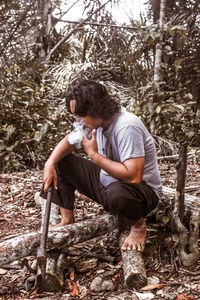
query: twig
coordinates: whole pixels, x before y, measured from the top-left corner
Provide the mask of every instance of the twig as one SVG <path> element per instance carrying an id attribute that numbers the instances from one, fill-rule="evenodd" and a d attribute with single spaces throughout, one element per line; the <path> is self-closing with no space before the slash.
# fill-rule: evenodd
<path id="1" fill-rule="evenodd" d="M 52 48 L 48 55 L 46 59 L 47 63 L 49 61 L 52 55 L 60 45 L 68 39 L 69 39 L 69 38 L 75 31 L 89 20 L 92 16 L 103 8 L 109 1 L 106 2 L 100 7 L 96 10 L 90 15 L 85 19 L 82 21 L 74 28 L 64 37 Z"/>
<path id="2" fill-rule="evenodd" d="M 98 254 L 90 252 L 87 252 L 83 253 L 83 256 L 93 257 L 101 259 L 109 262 L 113 262 L 115 259 L 114 257 L 105 255 Z"/>
<path id="3" fill-rule="evenodd" d="M 163 156 L 157 157 L 158 160 L 173 159 L 178 159 L 179 158 L 179 154 L 173 154 L 175 155 Z M 193 156 L 197 154 L 198 153 L 200 152 L 198 151 L 194 152 L 190 152 L 186 155 L 191 156 Z"/>
<path id="4" fill-rule="evenodd" d="M 112 24 L 97 23 L 95 22 L 85 22 L 84 25 L 96 26 L 103 27 L 119 28 L 128 29 L 134 30 L 138 28 L 137 27 L 129 26 L 127 26 Z M 64 22 L 74 24 L 79 24 L 79 22 L 77 21 L 63 20 L 59 19 L 60 22 Z"/>
<path id="5" fill-rule="evenodd" d="M 17 26 L 13 26 L 14 28 L 10 35 L 9 36 L 7 40 L 4 44 L 1 50 L 0 55 L 1 56 L 6 48 L 6 47 L 11 40 L 13 36 L 17 30 L 18 28 L 24 20 L 25 19 L 27 14 L 30 10 L 30 9 L 33 5 L 35 2 L 35 0 L 34 0 L 32 4 L 31 2 L 31 4 L 26 10 L 22 16 L 21 18 L 16 25 Z"/>
<path id="6" fill-rule="evenodd" d="M 182 269 L 178 270 L 179 273 L 188 273 L 186 274 L 197 276 L 195 275 L 200 275 L 200 270 L 195 272 L 194 272 L 184 269 L 180 268 Z"/>
<path id="7" fill-rule="evenodd" d="M 200 185 L 198 186 L 185 187 L 184 191 L 188 192 L 193 191 L 199 190 L 200 189 Z"/>
<path id="8" fill-rule="evenodd" d="M 11 269 L 17 270 L 21 270 L 21 267 L 14 265 L 7 264 L 0 267 L 3 269 L 8 270 L 13 270 Z"/>

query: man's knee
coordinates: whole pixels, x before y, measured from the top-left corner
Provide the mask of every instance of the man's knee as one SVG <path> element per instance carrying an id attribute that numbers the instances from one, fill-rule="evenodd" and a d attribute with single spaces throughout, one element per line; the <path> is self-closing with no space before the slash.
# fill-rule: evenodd
<path id="1" fill-rule="evenodd" d="M 106 209 L 112 213 L 118 214 L 122 214 L 130 218 L 135 218 L 139 216 L 141 217 L 144 216 L 144 206 L 143 201 L 131 188 L 130 190 L 128 185 L 127 188 L 125 185 L 121 184 L 118 182 L 109 185 L 106 192 L 107 196 L 106 198 L 105 209 Z"/>
<path id="2" fill-rule="evenodd" d="M 127 200 L 124 194 L 124 191 L 120 185 L 116 183 L 112 183 L 107 187 L 106 194 L 106 201 L 105 205 L 108 210 L 114 213 L 117 213 L 126 209 L 127 204 Z"/>

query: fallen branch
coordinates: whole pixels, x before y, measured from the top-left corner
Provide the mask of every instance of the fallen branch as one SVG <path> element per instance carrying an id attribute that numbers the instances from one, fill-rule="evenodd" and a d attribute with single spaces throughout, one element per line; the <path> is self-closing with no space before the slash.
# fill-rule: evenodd
<path id="1" fill-rule="evenodd" d="M 134 288 L 137 290 L 139 290 L 147 284 L 146 270 L 145 269 L 143 260 L 142 255 L 142 253 L 135 250 L 133 250 L 125 251 L 121 250 L 124 274 L 124 280 L 127 287 L 131 289 Z M 127 236 L 129 232 L 124 232 L 120 237 L 120 249 L 123 244 L 124 240 Z"/>
<path id="2" fill-rule="evenodd" d="M 195 191 L 200 189 L 200 185 L 196 186 L 185 187 L 184 191 L 187 192 Z"/>
<path id="3" fill-rule="evenodd" d="M 198 213 L 200 209 L 200 198 L 189 194 L 185 193 L 185 215 L 186 215 L 192 212 L 190 211 L 196 211 Z M 169 187 L 163 186 L 163 193 L 169 195 L 174 196 L 176 192 L 176 190 Z"/>
<path id="4" fill-rule="evenodd" d="M 113 215 L 106 214 L 97 218 L 88 220 L 78 223 L 76 223 L 56 228 L 50 230 L 48 235 L 47 250 L 56 249 L 61 249 L 72 245 L 77 244 L 107 233 L 113 230 L 117 227 L 117 222 Z M 8 263 L 28 256 L 35 255 L 40 242 L 40 232 L 33 232 L 26 234 L 10 239 L 0 243 L 0 266 Z"/>

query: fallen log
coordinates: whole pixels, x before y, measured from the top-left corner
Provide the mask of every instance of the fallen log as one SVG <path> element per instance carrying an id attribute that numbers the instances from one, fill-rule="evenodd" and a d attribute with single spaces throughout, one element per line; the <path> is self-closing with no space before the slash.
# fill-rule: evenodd
<path id="1" fill-rule="evenodd" d="M 187 193 L 185 193 L 185 215 L 186 217 L 189 213 L 190 215 L 191 210 L 197 212 L 200 210 L 200 198 L 189 194 Z M 165 186 L 163 186 L 163 193 L 169 196 L 174 196 L 176 192 L 176 190 Z"/>
<path id="2" fill-rule="evenodd" d="M 129 250 L 125 251 L 121 250 L 121 253 L 123 265 L 124 275 L 124 279 L 126 286 L 130 289 L 134 288 L 137 290 L 139 290 L 147 284 L 147 279 L 146 272 L 142 255 L 142 253 L 135 250 Z M 122 249 L 122 246 L 125 239 L 129 233 L 127 230 L 120 235 L 120 249 Z"/>
<path id="3" fill-rule="evenodd" d="M 63 249 L 69 246 L 74 245 L 105 234 L 117 228 L 117 221 L 113 215 L 106 214 L 97 218 L 83 221 L 84 222 L 77 223 L 55 228 L 50 230 L 48 235 L 47 248 L 48 251 L 53 249 L 60 250 L 61 254 Z M 40 232 L 33 232 L 21 236 L 10 239 L 0 243 L 0 266 L 8 263 L 31 255 L 35 255 L 40 242 Z M 141 253 L 131 250 L 133 251 L 123 251 L 122 254 L 125 282 L 128 287 L 139 289 L 146 284 L 146 274 Z M 200 201 L 197 197 L 185 194 L 185 206 L 187 213 L 192 209 L 197 211 L 200 207 Z M 163 187 L 164 194 L 173 195 L 175 194 L 175 190 L 167 187 Z M 120 240 L 122 245 L 123 240 L 123 236 Z M 57 222 L 57 215 L 54 221 Z M 55 262 L 54 266 L 58 264 Z M 58 258 L 58 260 L 62 258 Z M 62 275 L 61 280 L 62 282 Z"/>
<path id="4" fill-rule="evenodd" d="M 59 207 L 59 206 L 53 203 L 51 203 L 51 209 L 49 222 L 49 226 L 54 226 L 60 222 Z M 38 191 L 35 195 L 34 199 L 36 203 L 36 205 L 40 207 L 41 209 L 41 221 L 42 219 L 41 227 L 41 231 L 42 233 L 44 217 L 46 204 L 46 200 L 41 197 L 39 192 Z"/>
<path id="5" fill-rule="evenodd" d="M 47 251 L 53 249 L 60 249 L 83 242 L 101 235 L 103 235 L 117 228 L 117 221 L 113 216 L 109 214 L 105 214 L 97 218 L 90 219 L 85 221 L 51 229 L 50 230 L 48 236 L 47 247 Z M 40 242 L 40 232 L 33 232 L 7 240 L 0 243 L 0 266 L 22 258 L 27 256 L 36 255 L 37 248 Z"/>

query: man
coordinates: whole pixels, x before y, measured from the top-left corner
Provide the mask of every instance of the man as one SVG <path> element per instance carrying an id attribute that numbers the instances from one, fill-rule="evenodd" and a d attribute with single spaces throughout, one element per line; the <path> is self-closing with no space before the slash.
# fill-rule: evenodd
<path id="1" fill-rule="evenodd" d="M 55 148 L 45 164 L 43 175 L 44 189 L 41 196 L 45 197 L 45 193 L 52 181 L 54 182 L 53 202 L 60 206 L 61 222 L 56 226 L 62 226 L 74 222 L 74 216 L 73 212 L 74 204 L 74 193 L 75 189 L 103 205 L 104 209 L 118 216 L 119 225 L 122 229 L 129 228 L 130 232 L 122 246 L 123 251 L 134 249 L 140 251 L 144 250 L 146 235 L 146 224 L 144 218 L 150 211 L 156 207 L 159 198 L 162 194 L 162 187 L 157 162 L 154 142 L 151 136 L 139 118 L 128 112 L 116 102 L 111 97 L 104 86 L 97 82 L 85 80 L 76 85 L 68 96 L 67 103 L 68 108 L 75 117 L 77 122 L 81 120 L 84 127 L 92 129 L 92 139 L 84 136 L 82 142 L 84 149 L 90 159 L 85 159 L 72 153 L 75 149 L 75 144 L 70 143 L 69 135 L 61 140 Z"/>

